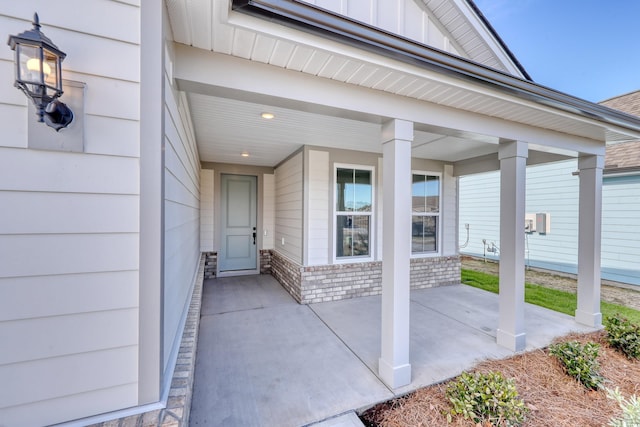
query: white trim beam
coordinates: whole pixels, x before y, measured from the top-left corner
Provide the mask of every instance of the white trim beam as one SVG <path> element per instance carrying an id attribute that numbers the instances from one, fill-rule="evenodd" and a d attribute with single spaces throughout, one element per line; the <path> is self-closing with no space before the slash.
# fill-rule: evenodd
<path id="1" fill-rule="evenodd" d="M 521 141 L 502 142 L 499 147 L 500 171 L 500 252 L 499 275 L 499 324 L 497 332 L 497 343 L 513 351 L 521 351 L 525 349 L 526 343 L 524 312 L 525 254 L 525 236 L 524 232 L 525 220 L 525 198 L 526 164 L 528 153 L 528 145 Z"/>
<path id="2" fill-rule="evenodd" d="M 383 231 L 382 292 L 381 355 L 379 361 L 379 376 L 385 384 L 394 389 L 410 384 L 411 380 L 411 367 L 409 357 L 410 327 L 410 247 L 411 199 L 411 143 L 413 139 L 413 123 L 400 120 L 392 120 L 382 125 L 383 160 L 383 185 L 385 201 L 383 208 Z"/>
<path id="3" fill-rule="evenodd" d="M 601 266 L 601 230 L 602 198 L 602 179 L 604 164 L 604 156 L 583 156 L 578 159 L 579 177 L 579 210 L 578 265 L 577 306 L 575 316 L 576 322 L 599 329 L 602 324 L 602 315 L 600 309 Z"/>
<path id="4" fill-rule="evenodd" d="M 163 345 L 164 209 L 164 73 L 164 34 L 163 23 L 164 3 L 147 0 L 141 3 L 141 38 L 140 49 L 141 53 L 140 64 L 140 97 L 144 106 L 140 112 L 140 229 L 139 270 L 139 352 L 138 375 L 138 403 L 142 405 L 159 401 L 161 397 L 164 363 L 162 359 Z"/>
<path id="5" fill-rule="evenodd" d="M 500 161 L 497 153 L 462 160 L 454 163 L 454 176 L 458 177 L 468 175 L 487 172 L 500 170 Z M 527 166 L 529 166 L 546 163 L 562 161 L 571 159 L 575 159 L 575 157 L 561 154 L 557 154 L 531 150 L 528 151 Z"/>

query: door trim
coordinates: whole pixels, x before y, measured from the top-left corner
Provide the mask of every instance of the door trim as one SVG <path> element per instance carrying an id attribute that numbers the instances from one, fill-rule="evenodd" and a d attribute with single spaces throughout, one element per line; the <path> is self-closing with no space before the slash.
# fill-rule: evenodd
<path id="1" fill-rule="evenodd" d="M 222 219 L 222 210 L 226 208 L 222 195 L 223 176 L 242 176 L 254 178 L 256 187 L 255 192 L 255 216 L 257 237 L 255 247 L 256 265 L 255 269 L 231 270 L 220 270 L 221 262 L 220 257 L 216 265 L 216 277 L 228 277 L 250 275 L 260 274 L 260 253 L 259 248 L 261 243 L 260 224 L 261 216 L 260 211 L 261 207 L 260 198 L 260 176 L 249 173 L 230 173 L 222 171 L 218 174 L 220 183 L 219 190 L 219 209 L 217 215 L 219 219 L 220 231 L 219 236 L 222 237 L 222 230 L 224 226 Z M 220 238 L 218 250 L 218 257 L 222 256 L 224 241 Z"/>

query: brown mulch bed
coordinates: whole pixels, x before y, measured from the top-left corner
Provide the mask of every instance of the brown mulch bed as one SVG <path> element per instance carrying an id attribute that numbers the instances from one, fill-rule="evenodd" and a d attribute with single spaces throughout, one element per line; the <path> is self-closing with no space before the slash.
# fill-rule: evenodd
<path id="1" fill-rule="evenodd" d="M 578 382 L 565 374 L 556 358 L 548 354 L 546 350 L 535 350 L 506 359 L 486 361 L 479 364 L 474 370 L 482 372 L 501 371 L 506 378 L 514 378 L 518 392 L 530 410 L 524 426 L 531 427 L 566 426 L 606 426 L 611 418 L 621 416 L 621 411 L 616 402 L 607 399 L 605 391 L 588 391 Z M 451 424 L 447 424 L 446 413 L 451 407 L 445 396 L 446 382 L 422 389 L 403 397 L 374 406 L 360 415 L 365 425 L 378 427 L 443 426 L 477 426 L 473 421 L 456 417 Z M 601 344 L 598 360 L 601 367 L 600 373 L 607 379 L 605 386 L 609 388 L 619 387 L 625 397 L 635 394 L 640 395 L 640 361 L 628 359 L 623 355 L 610 348 L 606 343 L 605 332 L 601 331 L 596 333 L 568 335 L 558 341 L 576 340 L 582 342 L 592 341 Z"/>

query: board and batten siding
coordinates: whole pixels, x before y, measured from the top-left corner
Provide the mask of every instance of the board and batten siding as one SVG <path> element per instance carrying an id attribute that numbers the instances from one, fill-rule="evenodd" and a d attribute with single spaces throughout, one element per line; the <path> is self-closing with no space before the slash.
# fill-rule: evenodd
<path id="1" fill-rule="evenodd" d="M 275 171 L 275 237 L 274 250 L 298 264 L 302 264 L 303 198 L 303 155 L 302 150 L 279 165 Z"/>
<path id="2" fill-rule="evenodd" d="M 459 51 L 451 44 L 449 39 L 440 28 L 439 24 L 423 9 L 417 5 L 415 0 L 382 1 L 378 0 L 303 0 L 309 3 L 356 20 L 434 47 L 459 55 Z"/>
<path id="3" fill-rule="evenodd" d="M 170 371 L 175 364 L 185 318 L 189 305 L 191 293 L 200 257 L 200 161 L 186 95 L 173 87 L 174 82 L 170 79 L 171 69 L 171 46 L 168 46 L 165 64 L 165 103 L 164 124 L 165 128 L 164 213 L 164 325 L 163 355 L 165 380 L 170 380 Z"/>
<path id="4" fill-rule="evenodd" d="M 59 3 L 39 3 L 38 10 L 43 32 L 68 54 L 63 64 L 64 79 L 86 83 L 84 115 L 78 118 L 84 121 L 84 153 L 73 153 L 28 149 L 27 98 L 11 84 L 14 78 L 13 52 L 7 47 L 0 49 L 0 153 L 0 320 L 0 424 L 11 426 L 42 426 L 133 406 L 138 403 L 138 340 L 139 142 L 140 2 L 83 1 L 65 3 L 75 11 L 71 14 Z M 6 36 L 30 29 L 34 10 L 30 2 L 3 2 L 0 6 L 0 26 Z"/>
<path id="5" fill-rule="evenodd" d="M 329 198 L 332 179 L 330 175 L 329 152 L 313 150 L 306 151 L 307 159 L 307 192 L 306 200 L 307 206 L 305 210 L 307 216 L 305 237 L 307 250 L 305 265 L 324 265 L 329 264 L 329 225 L 331 220 L 329 216 L 330 204 Z"/>
<path id="6" fill-rule="evenodd" d="M 563 162 L 527 167 L 526 213 L 550 213 L 550 234 L 543 235 L 536 233 L 528 234 L 526 240 L 528 262 L 531 266 L 572 273 L 577 273 L 579 177 L 572 174 L 577 170 L 577 161 L 572 160 Z M 614 177 L 603 178 L 602 211 L 602 239 L 601 258 L 602 278 L 632 284 L 640 285 L 640 272 L 637 255 L 640 249 L 640 232 L 636 224 L 640 207 L 640 176 Z M 465 223 L 470 224 L 470 237 L 468 247 L 461 249 L 461 253 L 479 256 L 483 255 L 482 239 L 499 244 L 499 172 L 460 177 L 460 210 L 459 233 L 460 242 L 464 243 L 466 236 Z M 492 254 L 488 254 L 487 258 L 497 258 Z"/>

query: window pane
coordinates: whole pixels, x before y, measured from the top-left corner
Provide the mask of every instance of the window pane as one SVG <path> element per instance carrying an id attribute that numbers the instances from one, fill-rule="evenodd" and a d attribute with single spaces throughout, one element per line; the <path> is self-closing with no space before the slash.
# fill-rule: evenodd
<path id="1" fill-rule="evenodd" d="M 371 171 L 365 170 L 356 170 L 352 169 L 338 168 L 336 179 L 336 211 L 349 212 L 354 211 L 367 212 L 371 212 L 372 196 Z"/>
<path id="2" fill-rule="evenodd" d="M 425 191 L 426 199 L 426 212 L 436 213 L 439 212 L 439 207 L 440 203 L 439 199 L 440 195 L 440 181 L 439 177 L 435 176 L 426 176 L 426 193 Z"/>
<path id="3" fill-rule="evenodd" d="M 436 176 L 417 174 L 413 174 L 412 189 L 412 212 L 417 213 L 439 213 L 440 182 L 440 178 Z"/>
<path id="4" fill-rule="evenodd" d="M 416 213 L 420 213 L 425 212 L 426 206 L 426 202 L 425 198 L 426 194 L 426 177 L 422 175 L 413 174 L 412 193 L 412 212 Z"/>
<path id="5" fill-rule="evenodd" d="M 412 253 L 418 253 L 435 252 L 437 251 L 438 231 L 437 225 L 438 217 L 432 216 L 412 216 Z"/>
<path id="6" fill-rule="evenodd" d="M 353 207 L 353 190 L 352 186 L 353 178 L 353 169 L 348 169 L 338 168 L 336 178 L 336 211 L 347 211 L 352 209 L 347 207 Z"/>
<path id="7" fill-rule="evenodd" d="M 336 257 L 369 256 L 369 251 L 370 217 L 361 215 L 338 215 L 336 229 Z"/>
<path id="8" fill-rule="evenodd" d="M 363 212 L 371 212 L 372 198 L 371 172 L 370 170 L 355 170 L 354 177 L 354 209 L 352 210 Z"/>

